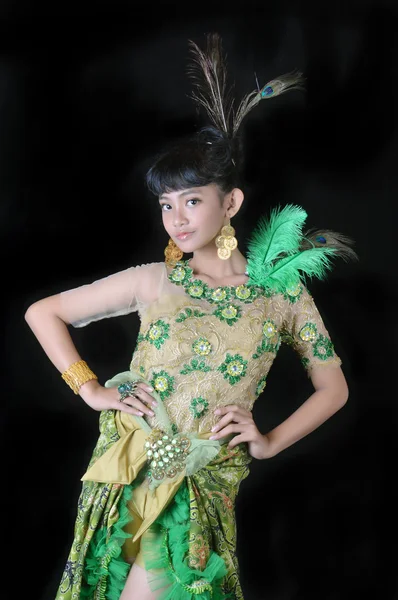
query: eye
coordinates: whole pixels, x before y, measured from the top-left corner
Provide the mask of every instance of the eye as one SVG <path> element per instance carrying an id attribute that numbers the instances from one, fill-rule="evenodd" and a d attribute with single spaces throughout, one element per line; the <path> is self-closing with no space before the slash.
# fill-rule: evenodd
<path id="1" fill-rule="evenodd" d="M 160 207 L 161 205 L 161 209 L 162 211 L 166 211 L 170 210 L 167 208 L 167 209 L 164 207 L 170 207 L 171 209 L 171 205 L 169 204 L 161 204 Z"/>
<path id="2" fill-rule="evenodd" d="M 196 198 L 191 198 L 193 199 L 189 199 L 187 202 L 192 202 L 196 203 L 194 204 L 195 206 L 197 202 L 198 203 L 200 200 Z"/>

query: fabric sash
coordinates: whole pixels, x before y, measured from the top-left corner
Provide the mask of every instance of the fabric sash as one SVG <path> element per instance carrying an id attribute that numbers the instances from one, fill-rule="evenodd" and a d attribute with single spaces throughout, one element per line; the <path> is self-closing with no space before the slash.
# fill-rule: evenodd
<path id="1" fill-rule="evenodd" d="M 159 482 L 150 482 L 146 479 L 134 491 L 134 509 L 142 522 L 132 541 L 137 541 L 156 519 L 173 498 L 185 477 L 192 475 L 204 467 L 218 455 L 222 444 L 226 443 L 234 436 L 230 436 L 217 440 L 210 440 L 211 432 L 198 433 L 194 432 L 173 434 L 170 421 L 161 399 L 155 389 L 151 394 L 159 403 L 153 409 L 163 432 L 172 437 L 184 436 L 189 438 L 190 444 L 185 460 L 185 467 L 173 479 L 167 478 Z M 115 417 L 119 438 L 86 472 L 80 480 L 85 481 L 94 481 L 103 483 L 128 484 L 135 480 L 141 469 L 148 465 L 145 443 L 153 430 L 143 417 L 133 415 L 116 410 Z M 138 380 L 150 385 L 141 375 L 131 370 L 126 372 L 120 373 L 105 383 L 105 387 L 115 387 L 125 382 Z"/>

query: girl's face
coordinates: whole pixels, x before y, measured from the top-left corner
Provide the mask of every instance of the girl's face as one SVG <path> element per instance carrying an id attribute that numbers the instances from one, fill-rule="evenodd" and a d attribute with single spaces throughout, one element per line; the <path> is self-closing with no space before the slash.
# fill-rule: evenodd
<path id="1" fill-rule="evenodd" d="M 192 188 L 164 194 L 159 198 L 162 214 L 163 224 L 168 234 L 184 253 L 189 253 L 214 243 L 214 239 L 219 233 L 226 221 L 227 212 L 226 207 L 229 194 L 223 195 L 215 184 Z"/>

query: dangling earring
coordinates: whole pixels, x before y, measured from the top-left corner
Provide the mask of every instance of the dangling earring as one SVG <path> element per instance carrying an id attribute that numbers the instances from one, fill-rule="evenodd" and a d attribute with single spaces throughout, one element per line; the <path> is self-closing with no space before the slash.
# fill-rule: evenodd
<path id="1" fill-rule="evenodd" d="M 183 256 L 183 251 L 176 245 L 174 241 L 170 238 L 166 247 L 164 251 L 166 262 L 169 266 L 174 266 L 176 262 L 180 261 Z"/>
<path id="2" fill-rule="evenodd" d="M 215 242 L 218 249 L 217 252 L 220 259 L 224 260 L 228 259 L 231 255 L 231 251 L 237 248 L 238 243 L 235 237 L 235 229 L 230 225 L 223 226 L 220 233 Z"/>

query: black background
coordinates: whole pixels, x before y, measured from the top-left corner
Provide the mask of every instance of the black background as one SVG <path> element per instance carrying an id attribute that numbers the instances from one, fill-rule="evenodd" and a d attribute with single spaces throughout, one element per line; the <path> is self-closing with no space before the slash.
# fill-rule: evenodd
<path id="1" fill-rule="evenodd" d="M 54 599 L 71 542 L 80 482 L 98 435 L 98 414 L 73 395 L 43 352 L 24 320 L 24 312 L 33 301 L 134 265 L 162 259 L 167 239 L 156 202 L 144 188 L 144 175 L 157 151 L 176 136 L 193 132 L 206 121 L 189 98 L 190 83 L 186 75 L 189 38 L 202 45 L 205 33 L 218 31 L 222 37 L 237 100 L 255 87 L 254 71 L 261 83 L 298 67 L 307 77 L 307 93 L 294 92 L 262 103 L 245 119 L 244 132 L 246 150 L 245 203 L 234 224 L 241 251 L 258 217 L 277 204 L 297 203 L 308 211 L 307 227 L 327 227 L 354 238 L 360 263 L 337 262 L 327 281 L 308 284 L 342 361 L 350 392 L 347 405 L 316 431 L 272 459 L 252 462 L 251 476 L 243 482 L 237 503 L 238 549 L 245 600 L 293 600 L 397 599 L 397 535 L 395 483 L 397 450 L 396 327 L 397 288 L 395 243 L 397 235 L 397 11 L 393 2 L 270 2 L 252 3 L 181 2 L 177 4 L 118 2 L 69 2 L 48 7 L 41 3 L 3 2 L 0 7 L 0 177 L 4 320 L 3 388 L 8 417 L 3 423 L 3 457 L 8 473 L 3 480 L 4 524 L 2 546 L 10 562 L 2 582 L 11 584 L 9 598 Z M 99 322 L 71 333 L 80 353 L 102 381 L 128 367 L 140 321 L 135 314 Z M 295 353 L 283 346 L 270 372 L 267 388 L 254 407 L 257 426 L 265 433 L 284 419 L 308 397 L 313 390 Z"/>

